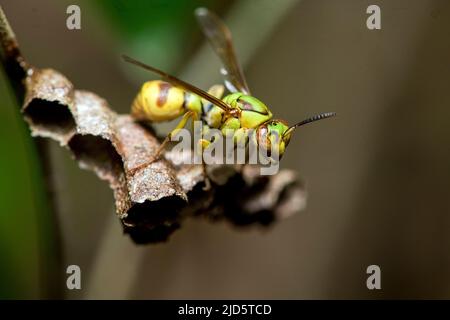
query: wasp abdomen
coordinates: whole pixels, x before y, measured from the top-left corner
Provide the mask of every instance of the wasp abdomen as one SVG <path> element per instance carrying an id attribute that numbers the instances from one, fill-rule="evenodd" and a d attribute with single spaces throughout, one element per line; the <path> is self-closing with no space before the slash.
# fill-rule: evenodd
<path id="1" fill-rule="evenodd" d="M 201 100 L 199 97 L 173 85 L 164 81 L 156 80 L 154 81 L 149 81 L 144 83 L 140 91 L 134 101 L 132 107 L 132 115 L 139 120 L 147 120 L 157 122 L 169 121 L 179 117 L 184 114 L 187 110 L 193 110 L 197 112 L 201 112 Z"/>

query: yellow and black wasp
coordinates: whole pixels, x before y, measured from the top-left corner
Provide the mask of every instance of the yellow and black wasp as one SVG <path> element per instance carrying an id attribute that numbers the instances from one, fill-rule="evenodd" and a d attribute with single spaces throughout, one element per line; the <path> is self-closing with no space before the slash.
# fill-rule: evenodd
<path id="1" fill-rule="evenodd" d="M 295 129 L 302 125 L 333 116 L 335 113 L 322 113 L 290 126 L 286 121 L 272 118 L 272 113 L 266 105 L 251 94 L 234 50 L 230 31 L 217 15 L 204 8 L 198 8 L 195 12 L 196 17 L 206 37 L 223 63 L 222 73 L 226 75 L 225 85 L 231 93 L 223 97 L 224 85 L 214 85 L 206 92 L 194 86 L 166 73 L 127 56 L 123 56 L 124 60 L 160 75 L 165 81 L 158 80 L 145 82 L 133 103 L 131 113 L 138 120 L 157 122 L 169 121 L 183 116 L 181 120 L 174 130 L 168 135 L 159 148 L 153 158 L 133 169 L 133 173 L 156 160 L 177 130 L 183 128 L 189 119 L 202 121 L 205 128 L 213 128 L 220 129 L 225 134 L 229 134 L 230 130 L 234 136 L 233 142 L 238 143 L 247 137 L 247 130 L 254 129 L 254 138 L 257 145 L 267 150 L 277 150 L 279 157 L 283 155 Z M 198 142 L 204 150 L 207 146 L 212 142 L 202 139 Z"/>

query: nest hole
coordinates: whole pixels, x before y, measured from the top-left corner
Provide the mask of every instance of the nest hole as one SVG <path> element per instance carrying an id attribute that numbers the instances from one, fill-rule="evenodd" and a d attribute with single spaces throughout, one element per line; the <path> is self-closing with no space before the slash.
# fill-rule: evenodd
<path id="1" fill-rule="evenodd" d="M 148 228 L 152 228 L 158 225 L 169 224 L 178 220 L 180 211 L 187 204 L 184 200 L 178 196 L 169 196 L 156 201 L 147 201 L 135 204 L 130 209 L 127 216 L 124 220 L 125 224 L 140 226 L 144 226 Z"/>
<path id="2" fill-rule="evenodd" d="M 33 99 L 28 105 L 24 113 L 26 118 L 30 121 L 32 125 L 43 128 L 53 133 L 60 135 L 65 135 L 75 130 L 76 126 L 75 121 L 68 107 L 57 102 L 40 99 Z"/>
<path id="3" fill-rule="evenodd" d="M 115 178 L 120 174 L 124 172 L 122 159 L 113 146 L 111 142 L 101 137 L 88 134 L 89 135 L 75 135 L 69 142 L 69 146 L 77 159 L 86 166 L 96 169 L 105 179 L 111 178 Z"/>
<path id="4" fill-rule="evenodd" d="M 167 241 L 170 235 L 175 231 L 180 228 L 180 224 L 177 222 L 172 223 L 172 224 L 156 226 L 151 228 L 148 228 L 144 226 L 134 227 L 130 228 L 125 226 L 123 231 L 128 234 L 134 242 L 134 243 L 143 245 L 151 243 L 158 243 Z"/>
<path id="5" fill-rule="evenodd" d="M 155 201 L 146 201 L 141 204 L 136 204 L 128 211 L 128 215 L 123 221 L 125 225 L 124 229 L 136 243 L 142 244 L 166 241 L 171 234 L 180 227 L 179 223 L 181 210 L 187 203 L 178 196 L 171 196 Z"/>

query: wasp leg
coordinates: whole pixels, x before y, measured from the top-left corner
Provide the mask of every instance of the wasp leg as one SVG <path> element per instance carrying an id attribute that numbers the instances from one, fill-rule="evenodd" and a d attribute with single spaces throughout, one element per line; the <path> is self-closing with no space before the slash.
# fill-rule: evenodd
<path id="1" fill-rule="evenodd" d="M 249 162 L 248 144 L 249 142 L 249 129 L 241 127 L 234 131 L 233 136 L 234 151 L 237 152 L 237 157 L 236 161 L 235 168 L 238 172 L 242 172 L 243 167 Z"/>
<path id="2" fill-rule="evenodd" d="M 200 154 L 200 155 L 202 158 L 202 166 L 205 184 L 205 185 L 203 188 L 204 191 L 206 191 L 210 189 L 211 187 L 211 183 L 209 177 L 207 173 L 206 163 L 203 160 L 203 150 L 207 148 L 211 143 L 211 142 L 207 140 L 202 138 L 203 139 L 199 139 L 197 143 L 198 148 L 197 149 Z"/>
<path id="3" fill-rule="evenodd" d="M 166 137 L 163 141 L 159 148 L 156 151 L 154 156 L 155 160 L 158 159 L 161 153 L 165 148 L 168 142 L 169 143 L 170 141 L 172 136 L 175 136 L 178 132 L 180 130 L 185 127 L 186 124 L 191 117 L 193 121 L 194 121 L 198 120 L 198 116 L 196 112 L 195 112 L 191 110 L 184 114 L 182 118 L 178 124 Z"/>
<path id="4" fill-rule="evenodd" d="M 193 121 L 197 120 L 198 116 L 196 112 L 195 112 L 191 110 L 184 114 L 182 118 L 176 127 L 168 134 L 159 147 L 156 151 L 154 156 L 149 160 L 137 166 L 130 170 L 130 174 L 133 175 L 139 170 L 145 167 L 158 160 L 160 156 L 160 155 L 170 141 L 172 136 L 176 135 L 176 134 L 180 129 L 184 128 L 189 119 L 192 117 Z"/>

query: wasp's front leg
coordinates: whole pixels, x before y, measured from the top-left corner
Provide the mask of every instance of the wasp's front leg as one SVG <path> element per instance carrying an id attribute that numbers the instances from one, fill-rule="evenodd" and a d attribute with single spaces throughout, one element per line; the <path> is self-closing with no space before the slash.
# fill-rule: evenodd
<path id="1" fill-rule="evenodd" d="M 202 157 L 201 158 L 201 161 L 203 172 L 204 177 L 205 185 L 202 190 L 208 191 L 211 187 L 211 185 L 209 177 L 207 173 L 206 163 L 205 162 L 203 158 L 203 150 L 207 149 L 210 146 L 211 142 L 206 139 L 202 138 L 197 141 L 197 150 L 198 156 Z M 206 135 L 204 134 L 209 130 L 208 126 L 204 125 L 202 129 L 202 137 Z"/>
<path id="2" fill-rule="evenodd" d="M 250 136 L 249 138 L 250 130 L 247 128 L 243 128 L 241 127 L 234 132 L 233 137 L 233 149 L 237 154 L 237 160 L 235 168 L 238 172 L 242 172 L 243 168 L 245 164 L 249 163 L 250 159 L 249 142 Z"/>

